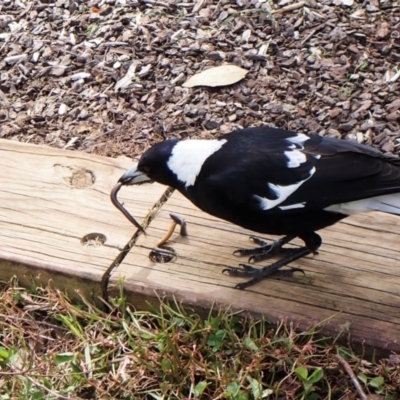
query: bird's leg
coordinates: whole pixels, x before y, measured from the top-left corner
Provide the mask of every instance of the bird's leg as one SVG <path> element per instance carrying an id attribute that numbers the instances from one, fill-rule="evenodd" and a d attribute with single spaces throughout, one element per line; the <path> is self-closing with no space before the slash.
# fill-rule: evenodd
<path id="1" fill-rule="evenodd" d="M 267 259 L 274 255 L 283 253 L 287 253 L 291 251 L 291 249 L 286 249 L 282 248 L 283 245 L 288 243 L 297 236 L 292 235 L 288 235 L 284 237 L 269 244 L 263 240 L 253 236 L 249 238 L 260 247 L 248 249 L 238 249 L 232 254 L 241 256 L 250 255 L 248 262 L 255 262 Z"/>
<path id="2" fill-rule="evenodd" d="M 295 249 L 287 249 L 291 252 L 276 262 L 259 269 L 246 264 L 239 264 L 241 268 L 226 268 L 221 272 L 228 272 L 228 275 L 242 277 L 249 277 L 253 278 L 246 282 L 237 284 L 235 288 L 244 289 L 256 283 L 273 274 L 284 275 L 290 275 L 294 272 L 298 271 L 305 272 L 299 268 L 292 268 L 288 270 L 278 271 L 284 266 L 311 253 L 317 254 L 316 253 L 322 242 L 320 236 L 314 232 L 298 235 L 305 242 L 305 246 Z"/>

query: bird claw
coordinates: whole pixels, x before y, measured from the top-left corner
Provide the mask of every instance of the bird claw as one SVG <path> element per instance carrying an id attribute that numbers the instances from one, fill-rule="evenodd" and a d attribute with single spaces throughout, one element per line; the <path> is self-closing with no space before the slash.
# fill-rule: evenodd
<path id="1" fill-rule="evenodd" d="M 278 277 L 292 277 L 295 272 L 300 272 L 305 276 L 306 274 L 304 270 L 304 269 L 297 267 L 290 267 L 292 268 L 277 271 L 274 273 L 272 274 Z"/>
<path id="2" fill-rule="evenodd" d="M 282 248 L 282 244 L 279 240 L 269 244 L 265 241 L 259 238 L 253 236 L 249 238 L 256 244 L 260 245 L 261 247 L 254 248 L 248 249 L 238 249 L 232 254 L 240 256 L 245 256 L 250 255 L 248 262 L 252 263 L 268 259 L 274 256 L 274 255 L 286 252 L 287 249 Z"/>
<path id="3" fill-rule="evenodd" d="M 248 262 L 251 263 L 257 262 L 263 260 L 270 258 L 274 255 L 274 252 L 270 251 L 267 251 L 260 254 L 253 255 L 249 257 Z"/>
<path id="4" fill-rule="evenodd" d="M 255 236 L 251 236 L 250 239 L 256 244 L 260 245 L 260 247 L 248 249 L 238 249 L 232 254 L 242 256 L 247 255 L 251 255 L 247 261 L 251 263 L 260 261 L 271 258 L 273 256 L 279 254 L 285 254 L 290 255 L 295 250 L 291 249 L 283 248 L 283 245 L 288 243 L 296 237 L 294 236 L 288 235 L 269 244 L 265 241 Z"/>
<path id="5" fill-rule="evenodd" d="M 246 264 L 239 264 L 240 268 L 232 267 L 226 268 L 222 270 L 222 273 L 227 272 L 230 276 L 241 277 L 253 277 L 259 269 Z"/>
<path id="6" fill-rule="evenodd" d="M 222 273 L 227 272 L 230 276 L 241 277 L 247 277 L 256 278 L 261 275 L 265 277 L 272 275 L 276 277 L 291 277 L 296 272 L 300 272 L 305 276 L 305 271 L 301 268 L 296 267 L 292 267 L 287 269 L 281 270 L 276 271 L 272 270 L 269 273 L 268 267 L 260 268 L 255 268 L 247 264 L 239 264 L 239 268 L 231 267 L 223 269 Z"/>
<path id="7" fill-rule="evenodd" d="M 231 276 L 252 278 L 248 281 L 236 284 L 235 287 L 236 289 L 243 290 L 257 282 L 267 277 L 272 275 L 278 278 L 292 277 L 295 272 L 300 272 L 305 276 L 305 272 L 302 268 L 294 267 L 283 270 L 276 270 L 273 265 L 259 269 L 246 264 L 239 264 L 240 268 L 236 268 L 232 267 L 226 268 L 221 272 L 227 272 Z"/>
<path id="8" fill-rule="evenodd" d="M 266 247 L 266 246 L 270 246 L 272 245 L 268 245 L 268 242 L 258 237 L 254 236 L 250 236 L 249 238 L 251 241 L 259 246 Z"/>
<path id="9" fill-rule="evenodd" d="M 272 248 L 268 251 L 260 254 L 254 255 L 249 258 L 248 262 L 252 263 L 262 261 L 270 258 L 278 254 L 283 255 L 289 255 L 295 251 L 295 249 L 289 248 L 283 248 L 279 246 L 274 246 L 273 248 L 271 244 Z"/>
<path id="10" fill-rule="evenodd" d="M 249 237 L 255 244 L 260 246 L 261 247 L 251 248 L 241 248 L 234 251 L 233 254 L 239 256 L 245 256 L 252 255 L 254 256 L 250 257 L 249 261 L 255 256 L 253 255 L 257 255 L 268 253 L 273 249 L 275 243 L 269 244 L 265 241 L 257 237 L 253 236 Z"/>

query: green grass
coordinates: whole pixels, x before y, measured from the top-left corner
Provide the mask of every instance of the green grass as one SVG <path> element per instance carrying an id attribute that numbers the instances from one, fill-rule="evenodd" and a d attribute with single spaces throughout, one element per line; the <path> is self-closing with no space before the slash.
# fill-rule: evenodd
<path id="1" fill-rule="evenodd" d="M 266 321 L 247 318 L 222 310 L 214 310 L 204 319 L 192 310 L 183 308 L 175 302 L 161 302 L 159 309 L 150 312 L 136 311 L 126 303 L 123 295 L 110 301 L 111 311 L 106 313 L 90 304 L 74 304 L 63 294 L 49 288 L 36 287 L 29 291 L 19 287 L 16 280 L 3 285 L 0 296 L 0 399 L 235 399 L 339 399 L 346 395 L 356 398 L 357 392 L 350 378 L 338 361 L 337 353 L 346 361 L 356 375 L 364 393 L 379 394 L 386 400 L 396 399 L 396 391 L 400 386 L 400 364 L 386 360 L 372 364 L 356 356 L 350 349 L 318 338 L 316 327 L 308 332 L 297 332 L 291 325 L 271 324 Z"/>
<path id="2" fill-rule="evenodd" d="M 86 28 L 85 33 L 85 35 L 90 36 L 92 36 L 96 34 L 100 27 L 99 25 L 95 24 L 91 24 Z"/>
<path id="3" fill-rule="evenodd" d="M 343 83 L 339 91 L 338 95 L 341 100 L 344 100 L 348 98 L 355 90 L 356 86 L 353 84 L 349 82 L 344 82 L 346 83 Z"/>

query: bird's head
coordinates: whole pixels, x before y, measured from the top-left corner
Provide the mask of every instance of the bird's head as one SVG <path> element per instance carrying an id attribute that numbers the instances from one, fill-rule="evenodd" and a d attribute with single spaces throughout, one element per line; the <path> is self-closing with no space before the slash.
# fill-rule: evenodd
<path id="1" fill-rule="evenodd" d="M 142 155 L 138 163 L 133 165 L 129 170 L 122 175 L 119 181 L 122 185 L 134 185 L 149 182 L 156 182 L 167 185 L 172 185 L 176 178 L 167 165 L 169 159 L 173 148 L 178 141 L 176 140 L 166 140 L 153 146 Z"/>
<path id="2" fill-rule="evenodd" d="M 174 188 L 183 191 L 194 185 L 198 176 L 203 168 L 203 164 L 207 162 L 210 156 L 219 151 L 227 141 L 226 139 L 216 139 L 212 140 L 186 140 L 182 141 L 174 140 L 167 140 L 157 144 L 152 147 L 144 153 L 138 163 L 132 167 L 120 178 L 119 183 L 122 185 L 134 185 L 154 181 Z"/>

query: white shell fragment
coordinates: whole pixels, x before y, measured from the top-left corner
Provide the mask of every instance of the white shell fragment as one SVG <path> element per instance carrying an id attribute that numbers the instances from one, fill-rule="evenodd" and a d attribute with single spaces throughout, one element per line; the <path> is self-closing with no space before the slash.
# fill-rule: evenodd
<path id="1" fill-rule="evenodd" d="M 151 70 L 152 66 L 153 65 L 149 64 L 145 66 L 141 68 L 141 69 L 137 74 L 137 76 L 142 77 L 144 76 Z"/>
<path id="2" fill-rule="evenodd" d="M 245 77 L 248 71 L 235 65 L 226 64 L 220 66 L 211 68 L 203 71 L 193 76 L 186 81 L 182 86 L 192 88 L 190 87 L 202 86 L 217 87 L 230 85 L 238 82 Z"/>
<path id="3" fill-rule="evenodd" d="M 400 70 L 396 72 L 389 80 L 389 82 L 395 82 L 399 79 L 400 75 Z"/>
<path id="4" fill-rule="evenodd" d="M 76 80 L 83 79 L 87 78 L 91 76 L 91 74 L 86 72 L 80 72 L 75 74 L 74 74 L 70 76 L 71 81 L 72 80 Z"/>
<path id="5" fill-rule="evenodd" d="M 11 56 L 4 58 L 4 61 L 8 64 L 15 64 L 19 62 L 22 62 L 26 61 L 27 57 L 27 55 L 25 54 L 20 54 L 22 55 L 17 55 Z"/>
<path id="6" fill-rule="evenodd" d="M 33 53 L 31 58 L 32 62 L 36 63 L 38 61 L 40 54 L 39 52 L 35 52 Z"/>
<path id="7" fill-rule="evenodd" d="M 252 33 L 250 29 L 248 29 L 244 31 L 242 35 L 242 41 L 246 43 L 248 42 L 251 36 L 251 32 Z"/>
<path id="8" fill-rule="evenodd" d="M 59 115 L 64 115 L 68 110 L 68 106 L 66 104 L 62 103 L 63 104 L 60 104 L 58 112 Z"/>
<path id="9" fill-rule="evenodd" d="M 132 82 L 132 81 L 135 77 L 135 75 L 137 64 L 136 62 L 133 62 L 128 69 L 128 70 L 125 76 L 120 79 L 116 84 L 114 90 L 118 92 L 118 89 L 123 89 L 129 86 Z"/>
<path id="10" fill-rule="evenodd" d="M 0 40 L 3 40 L 8 41 L 11 36 L 11 33 L 0 33 Z"/>

